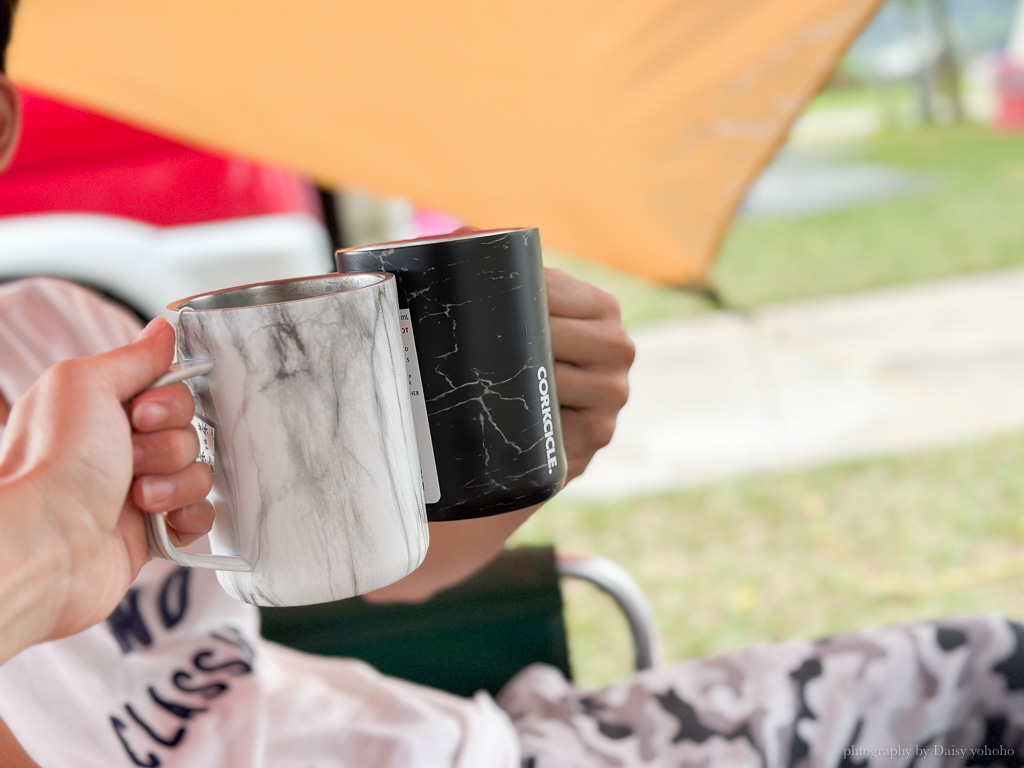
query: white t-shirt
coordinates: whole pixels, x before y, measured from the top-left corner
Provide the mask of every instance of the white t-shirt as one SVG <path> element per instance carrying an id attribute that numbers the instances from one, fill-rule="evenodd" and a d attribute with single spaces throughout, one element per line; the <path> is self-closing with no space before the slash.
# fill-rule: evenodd
<path id="1" fill-rule="evenodd" d="M 149 562 L 116 611 L 103 623 L 72 637 L 31 647 L 0 667 L 0 715 L 29 754 L 42 767 L 178 766 L 186 768 L 502 768 L 518 766 L 518 742 L 508 718 L 485 693 L 470 700 L 381 675 L 363 662 L 303 654 L 260 638 L 258 609 L 226 596 L 212 571 L 183 569 L 167 561 Z M 135 340 L 139 325 L 120 308 L 73 284 L 49 279 L 33 279 L 0 286 L 0 391 L 13 403 L 48 366 L 64 358 L 91 355 Z"/>

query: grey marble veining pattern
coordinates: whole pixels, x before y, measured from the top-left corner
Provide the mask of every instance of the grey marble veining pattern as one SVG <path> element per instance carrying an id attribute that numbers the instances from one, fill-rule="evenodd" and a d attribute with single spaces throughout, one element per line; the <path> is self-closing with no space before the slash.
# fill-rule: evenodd
<path id="1" fill-rule="evenodd" d="M 253 573 L 217 572 L 222 586 L 237 598 L 260 605 L 294 605 L 316 603 L 364 593 L 402 578 L 421 563 L 427 547 L 426 522 L 393 279 L 333 297 L 232 310 L 180 311 L 178 325 L 178 360 L 214 359 L 214 373 L 189 382 L 197 401 L 197 414 L 216 429 L 214 499 L 217 515 L 210 542 L 215 553 L 242 555 L 253 565 Z"/>

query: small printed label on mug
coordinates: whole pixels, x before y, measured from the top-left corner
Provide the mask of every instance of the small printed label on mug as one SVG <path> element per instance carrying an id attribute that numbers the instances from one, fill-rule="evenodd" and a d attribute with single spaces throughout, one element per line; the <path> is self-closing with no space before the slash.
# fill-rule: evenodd
<path id="1" fill-rule="evenodd" d="M 433 452 L 426 407 L 423 393 L 421 376 L 413 334 L 410 311 L 406 309 L 399 309 L 399 316 L 411 397 L 413 417 L 421 468 L 425 502 L 432 503 L 439 501 L 441 496 L 435 460 Z"/>
<path id="2" fill-rule="evenodd" d="M 199 438 L 200 446 L 198 460 L 208 464 L 211 468 L 211 471 L 215 471 L 214 457 L 215 431 L 214 427 L 207 423 L 198 416 L 194 416 L 192 420 L 192 424 L 196 431 Z"/>

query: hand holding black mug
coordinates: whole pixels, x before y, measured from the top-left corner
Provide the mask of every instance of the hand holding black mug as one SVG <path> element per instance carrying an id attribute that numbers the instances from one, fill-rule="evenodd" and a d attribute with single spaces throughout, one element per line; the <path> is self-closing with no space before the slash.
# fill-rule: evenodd
<path id="1" fill-rule="evenodd" d="M 546 285 L 562 427 L 569 480 L 581 474 L 597 452 L 610 441 L 619 412 L 628 398 L 629 370 L 634 358 L 634 345 L 622 326 L 618 302 L 613 296 L 558 269 L 545 269 Z M 409 576 L 397 583 L 366 596 L 368 601 L 418 603 L 459 582 L 486 564 L 501 550 L 509 536 L 540 507 L 532 506 L 519 511 L 486 517 L 430 524 L 430 546 L 423 564 Z"/>

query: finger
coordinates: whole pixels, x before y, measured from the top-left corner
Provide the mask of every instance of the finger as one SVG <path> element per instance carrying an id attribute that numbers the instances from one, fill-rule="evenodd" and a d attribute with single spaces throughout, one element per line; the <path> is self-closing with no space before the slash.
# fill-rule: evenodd
<path id="1" fill-rule="evenodd" d="M 609 443 L 614 432 L 615 415 L 604 411 L 579 411 L 563 408 L 560 413 L 569 480 L 583 473 L 597 451 Z"/>
<path id="2" fill-rule="evenodd" d="M 180 532 L 172 528 L 169 528 L 169 533 L 172 542 L 176 547 L 181 548 L 185 547 L 199 539 L 206 534 L 194 533 L 188 533 Z"/>
<path id="3" fill-rule="evenodd" d="M 208 465 L 201 462 L 194 462 L 184 469 L 171 475 L 148 475 L 135 478 L 131 488 L 131 499 L 143 510 L 149 512 L 161 512 L 178 508 L 203 500 L 208 494 L 212 486 L 212 474 Z"/>
<path id="4" fill-rule="evenodd" d="M 212 505 L 208 500 L 187 506 L 182 509 L 178 509 L 165 513 L 153 513 L 164 514 L 172 544 L 177 547 L 184 547 L 192 543 L 208 533 L 211 528 L 214 517 L 214 510 Z M 150 556 L 148 545 L 139 557 L 143 563 Z M 137 515 L 151 514 L 137 511 Z M 145 541 L 143 532 L 143 542 Z"/>
<path id="5" fill-rule="evenodd" d="M 121 402 L 126 401 L 138 393 L 166 371 L 173 359 L 174 343 L 174 331 L 165 319 L 157 318 L 146 327 L 137 341 L 131 344 L 91 358 L 89 369 L 97 376 L 103 379 Z"/>
<path id="6" fill-rule="evenodd" d="M 117 527 L 124 542 L 129 558 L 130 572 L 133 581 L 141 568 L 149 559 L 149 550 L 143 512 L 129 499 L 127 499 L 117 523 Z"/>
<path id="7" fill-rule="evenodd" d="M 581 319 L 594 319 L 606 317 L 614 320 L 618 323 L 621 313 L 618 301 L 612 295 L 576 278 L 561 270 L 545 269 L 549 313 L 553 317 L 565 317 Z"/>
<path id="8" fill-rule="evenodd" d="M 628 380 L 625 370 L 612 372 L 598 373 L 568 364 L 558 363 L 556 367 L 556 392 L 560 406 L 579 410 L 586 409 L 604 409 L 616 412 L 624 406 L 628 398 L 629 391 Z"/>
<path id="9" fill-rule="evenodd" d="M 214 507 L 207 499 L 171 511 L 166 514 L 166 519 L 170 528 L 179 535 L 179 539 L 188 538 L 179 545 L 184 545 L 206 534 L 211 530 L 214 519 Z"/>
<path id="10" fill-rule="evenodd" d="M 180 383 L 162 387 L 144 392 L 133 400 L 129 409 L 131 421 L 134 428 L 141 432 L 150 432 L 185 427 L 190 424 L 195 412 L 195 405 L 191 393 L 186 385 Z"/>
<path id="11" fill-rule="evenodd" d="M 618 368 L 628 369 L 634 361 L 635 347 L 631 339 L 617 322 L 610 320 L 589 320 L 560 317 L 552 317 L 550 323 L 553 353 L 556 361 L 571 363 L 578 366 L 609 369 Z"/>
<path id="12" fill-rule="evenodd" d="M 199 452 L 199 439 L 194 429 L 190 425 L 184 428 L 144 434 L 136 433 L 132 435 L 133 451 L 133 471 L 136 476 L 153 475 L 169 475 L 185 469 L 197 459 Z"/>
<path id="13" fill-rule="evenodd" d="M 603 340 L 600 333 L 595 331 L 594 326 L 596 321 L 553 316 L 550 320 L 552 347 L 555 360 L 559 362 L 566 362 L 581 366 L 588 365 L 601 358 Z"/>

